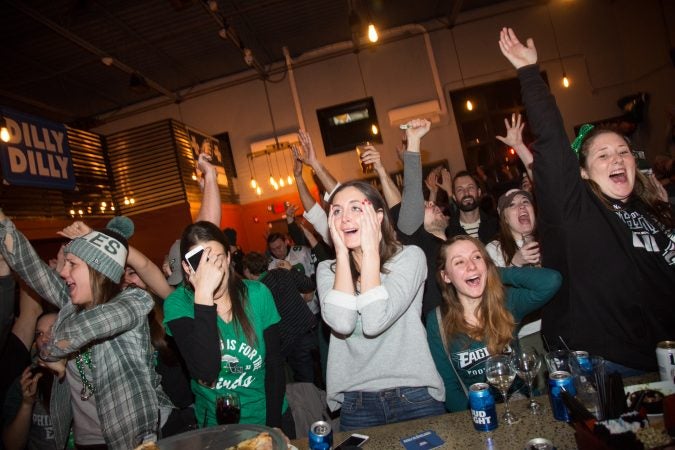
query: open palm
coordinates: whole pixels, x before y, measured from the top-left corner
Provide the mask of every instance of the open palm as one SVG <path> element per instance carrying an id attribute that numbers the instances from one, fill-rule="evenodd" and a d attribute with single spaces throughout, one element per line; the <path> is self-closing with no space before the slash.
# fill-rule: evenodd
<path id="1" fill-rule="evenodd" d="M 527 65 L 533 64 L 537 62 L 537 52 L 532 39 L 528 38 L 525 46 L 520 42 L 512 28 L 503 28 L 500 32 L 499 46 L 503 54 L 513 65 L 517 69 Z"/>

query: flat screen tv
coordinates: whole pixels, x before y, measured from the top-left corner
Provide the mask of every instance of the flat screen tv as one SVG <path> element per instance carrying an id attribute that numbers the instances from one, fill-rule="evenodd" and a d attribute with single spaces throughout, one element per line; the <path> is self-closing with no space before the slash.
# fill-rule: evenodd
<path id="1" fill-rule="evenodd" d="M 353 150 L 357 145 L 367 142 L 376 143 L 382 143 L 381 135 L 373 98 L 369 97 L 316 110 L 326 156 Z"/>

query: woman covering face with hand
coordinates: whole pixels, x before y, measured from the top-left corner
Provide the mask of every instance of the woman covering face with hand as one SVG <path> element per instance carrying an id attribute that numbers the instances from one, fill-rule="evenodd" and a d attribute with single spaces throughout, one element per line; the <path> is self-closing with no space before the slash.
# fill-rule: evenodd
<path id="1" fill-rule="evenodd" d="M 514 331 L 522 318 L 543 305 L 555 294 L 561 284 L 561 277 L 558 272 L 546 269 L 522 268 L 497 269 L 481 242 L 467 235 L 459 235 L 445 242 L 440 251 L 437 276 L 443 297 L 443 304 L 429 313 L 426 320 L 429 345 L 437 368 L 443 379 L 446 390 L 445 404 L 448 411 L 460 411 L 468 408 L 467 391 L 471 384 L 485 381 L 485 360 L 491 355 L 500 354 L 506 350 L 514 337 Z"/>
<path id="2" fill-rule="evenodd" d="M 571 145 L 554 98 L 539 72 L 536 49 L 532 40 L 521 43 L 511 28 L 503 28 L 500 34 L 499 45 L 502 52 L 518 71 L 523 98 L 536 140 L 533 147 L 535 159 L 534 173 L 543 264 L 565 273 L 565 280 L 558 296 L 544 308 L 542 330 L 550 344 L 565 341 L 570 348 L 602 356 L 609 361 L 608 371 L 618 370 L 624 376 L 657 369 L 654 349 L 659 341 L 672 338 L 675 310 L 672 303 L 675 283 L 675 255 L 674 212 L 651 181 L 637 170 L 630 146 L 625 138 L 613 131 L 585 125 Z"/>
<path id="3" fill-rule="evenodd" d="M 317 283 L 323 318 L 332 329 L 328 358 L 327 377 L 328 404 L 333 411 L 341 407 L 341 430 L 349 430 L 444 413 L 442 402 L 444 397 L 443 384 L 433 365 L 420 318 L 426 267 L 424 253 L 416 246 L 401 246 L 398 242 L 382 197 L 372 186 L 364 182 L 352 181 L 340 186 L 331 198 L 328 214 L 330 232 L 335 247 L 336 259 L 322 262 L 317 270 Z"/>
<path id="4" fill-rule="evenodd" d="M 291 415 L 284 398 L 284 378 L 278 324 L 280 318 L 270 291 L 260 282 L 240 279 L 230 266 L 230 246 L 221 230 L 210 222 L 198 222 L 186 228 L 179 243 L 183 257 L 182 266 L 188 282 L 178 287 L 164 302 L 164 323 L 168 334 L 173 336 L 184 359 L 192 380 L 191 384 L 195 397 L 195 413 L 199 427 L 216 425 L 216 398 L 223 394 L 234 391 L 240 398 L 240 423 L 256 424 L 280 427 L 289 435 L 294 435 Z M 199 246 L 204 249 L 198 263 L 188 263 L 184 256 Z"/>

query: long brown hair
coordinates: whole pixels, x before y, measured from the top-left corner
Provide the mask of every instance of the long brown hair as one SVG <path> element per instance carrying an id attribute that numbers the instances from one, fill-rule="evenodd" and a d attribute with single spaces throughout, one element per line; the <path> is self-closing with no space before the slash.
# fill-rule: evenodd
<path id="1" fill-rule="evenodd" d="M 328 220 L 331 220 L 330 209 L 336 194 L 349 187 L 352 187 L 360 191 L 371 203 L 376 212 L 382 212 L 383 218 L 381 225 L 381 231 L 382 237 L 379 244 L 380 268 L 380 273 L 388 273 L 388 270 L 384 268 L 385 263 L 401 249 L 401 245 L 396 238 L 396 233 L 385 201 L 379 192 L 371 184 L 361 181 L 350 181 L 341 185 L 334 191 L 329 200 Z M 350 250 L 350 266 L 352 270 L 352 276 L 355 281 L 358 277 L 359 273 L 354 262 L 352 253 Z"/>
<path id="2" fill-rule="evenodd" d="M 442 323 L 443 329 L 439 331 L 445 334 L 449 339 L 456 338 L 461 334 L 467 334 L 471 339 L 485 341 L 490 354 L 500 354 L 512 339 L 515 326 L 514 318 L 506 306 L 506 291 L 501 281 L 498 270 L 480 241 L 468 235 L 457 235 L 444 243 L 441 247 L 437 264 L 438 270 L 436 274 L 444 302 L 440 306 L 442 314 Z M 479 251 L 487 267 L 487 278 L 485 290 L 476 312 L 476 317 L 479 323 L 478 327 L 471 325 L 464 319 L 464 309 L 459 299 L 454 285 L 445 281 L 443 277 L 448 249 L 458 241 L 468 241 L 474 244 Z"/>
<path id="3" fill-rule="evenodd" d="M 246 314 L 246 310 L 248 302 L 248 293 L 245 285 L 241 279 L 231 267 L 226 267 L 229 272 L 227 288 L 232 307 L 233 322 L 241 327 L 248 344 L 253 345 L 256 343 L 256 339 L 255 332 Z M 210 241 L 218 242 L 223 246 L 226 256 L 230 256 L 230 246 L 223 232 L 216 226 L 210 222 L 200 221 L 188 226 L 183 233 L 180 242 L 180 247 L 181 255 L 185 255 L 192 246 Z M 189 283 L 185 283 L 187 289 L 193 289 Z M 184 279 L 188 278 L 184 274 Z M 235 333 L 237 329 L 235 325 Z"/>
<path id="4" fill-rule="evenodd" d="M 658 194 L 644 174 L 636 169 L 636 176 L 632 194 L 642 201 L 646 208 L 648 213 L 656 220 L 668 228 L 675 228 L 675 221 L 669 203 L 663 201 L 659 198 Z M 588 170 L 588 156 L 590 148 L 594 140 L 601 134 L 612 133 L 621 136 L 632 151 L 633 148 L 629 140 L 624 136 L 609 128 L 599 127 L 595 127 L 585 136 L 579 151 L 579 163 L 581 168 Z M 605 197 L 597 183 L 590 179 L 586 179 L 586 181 L 596 195 L 602 202 L 607 209 L 614 210 L 613 206 Z"/>
<path id="5" fill-rule="evenodd" d="M 87 264 L 88 268 L 93 299 L 92 300 L 91 307 L 106 303 L 117 295 L 121 290 L 121 285 L 113 281 Z"/>

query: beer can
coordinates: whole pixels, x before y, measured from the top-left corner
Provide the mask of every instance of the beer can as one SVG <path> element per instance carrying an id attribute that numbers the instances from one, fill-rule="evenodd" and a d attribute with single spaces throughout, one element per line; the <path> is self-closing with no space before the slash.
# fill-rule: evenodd
<path id="1" fill-rule="evenodd" d="M 313 423 L 310 427 L 308 435 L 309 447 L 312 450 L 332 450 L 333 438 L 332 427 L 328 422 L 322 421 L 318 421 Z"/>
<path id="2" fill-rule="evenodd" d="M 585 351 L 573 351 L 572 353 L 575 357 L 582 371 L 589 374 L 593 370 L 590 358 L 589 353 Z"/>
<path id="3" fill-rule="evenodd" d="M 675 341 L 662 341 L 657 344 L 656 353 L 659 370 L 660 378 L 661 381 L 667 381 L 675 383 Z"/>
<path id="4" fill-rule="evenodd" d="M 497 416 L 494 398 L 487 383 L 475 383 L 469 387 L 469 400 L 472 418 L 475 429 L 479 431 L 492 431 L 498 427 Z"/>
<path id="5" fill-rule="evenodd" d="M 562 421 L 569 422 L 571 418 L 562 398 L 562 391 L 568 391 L 572 396 L 576 395 L 576 390 L 573 383 L 573 379 L 570 373 L 565 371 L 555 371 L 550 374 L 548 382 L 549 388 L 549 396 L 553 413 L 555 419 Z"/>
<path id="6" fill-rule="evenodd" d="M 544 438 L 534 438 L 527 442 L 524 450 L 555 450 L 555 448 L 552 443 L 552 442 Z"/>

